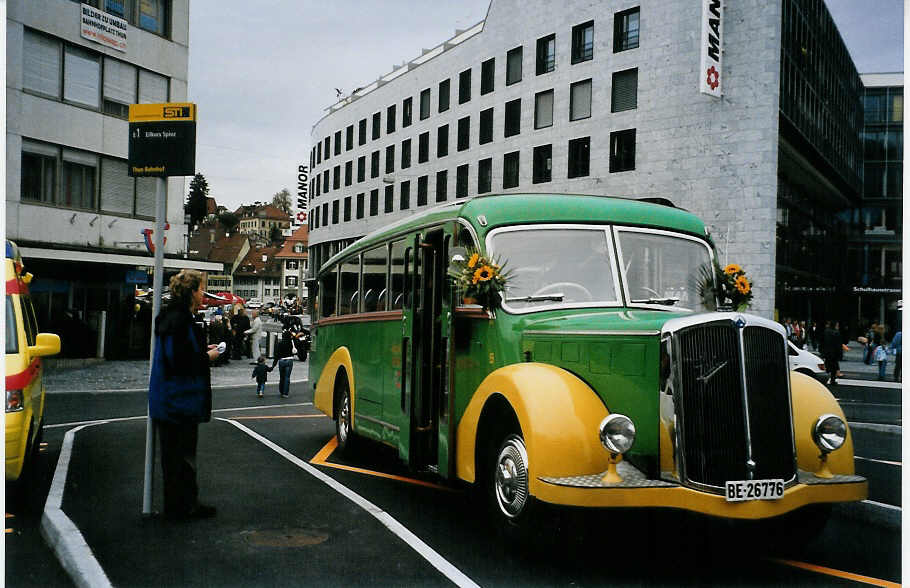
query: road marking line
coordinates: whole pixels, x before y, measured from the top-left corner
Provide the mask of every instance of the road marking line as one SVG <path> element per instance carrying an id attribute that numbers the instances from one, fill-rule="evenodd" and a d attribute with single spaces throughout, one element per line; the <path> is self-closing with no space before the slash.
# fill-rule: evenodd
<path id="1" fill-rule="evenodd" d="M 104 419 L 45 425 L 46 429 L 80 426 L 85 426 L 106 423 L 121 422 L 133 420 L 146 419 L 148 415 L 140 415 L 138 416 Z M 294 403 L 274 405 L 268 405 L 244 407 L 218 409 L 212 410 L 213 413 L 256 410 L 274 408 L 281 408 L 312 405 L 312 402 L 304 402 L 302 403 Z"/>
<path id="2" fill-rule="evenodd" d="M 834 569 L 809 563 L 782 559 L 773 559 L 771 560 L 786 565 L 836 577 L 842 578 L 873 585 L 892 588 L 902 586 L 898 583 Z"/>
<path id="3" fill-rule="evenodd" d="M 337 437 L 332 437 L 330 441 L 310 460 L 311 464 L 318 465 L 379 477 L 385 478 L 446 491 L 451 492 L 458 492 L 455 489 L 417 479 L 371 470 L 333 463 L 326 461 L 328 457 L 332 454 L 337 447 Z"/>
<path id="4" fill-rule="evenodd" d="M 299 415 L 273 415 L 251 416 L 236 416 L 231 418 L 238 420 L 251 420 L 274 419 L 282 419 L 305 418 L 328 418 L 322 414 L 301 414 Z"/>
<path id="5" fill-rule="evenodd" d="M 867 458 L 859 456 L 853 456 L 857 459 L 860 460 L 887 464 L 891 465 L 902 466 L 902 462 L 896 461 L 883 460 L 871 458 Z"/>
<path id="6" fill-rule="evenodd" d="M 62 503 L 75 434 L 89 425 L 82 425 L 66 432 L 41 521 L 41 534 L 55 553 L 61 564 L 78 586 L 111 587 L 112 585 L 78 528 L 66 515 L 62 509 Z"/>
<path id="7" fill-rule="evenodd" d="M 271 441 L 234 420 L 218 419 L 231 424 L 268 447 L 292 463 L 296 465 L 363 509 L 405 542 L 416 552 L 457 586 L 480 588 L 477 584 L 389 514 L 355 492 Z"/>

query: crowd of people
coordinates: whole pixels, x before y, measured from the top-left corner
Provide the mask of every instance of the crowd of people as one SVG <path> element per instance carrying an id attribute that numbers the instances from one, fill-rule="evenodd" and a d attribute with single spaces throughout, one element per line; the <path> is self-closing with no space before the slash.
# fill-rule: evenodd
<path id="1" fill-rule="evenodd" d="M 834 384 L 841 375 L 839 362 L 843 360 L 843 354 L 848 348 L 846 343 L 850 338 L 846 337 L 839 321 L 827 321 L 823 324 L 817 321 L 800 321 L 786 317 L 781 323 L 786 331 L 788 340 L 801 349 L 808 349 L 819 352 L 825 362 L 829 384 Z M 894 362 L 893 377 L 895 381 L 901 382 L 902 334 L 899 328 L 892 338 L 886 325 L 873 321 L 856 340 L 859 344 L 863 345 L 863 362 L 868 365 L 878 364 L 878 380 L 886 380 L 889 360 Z"/>

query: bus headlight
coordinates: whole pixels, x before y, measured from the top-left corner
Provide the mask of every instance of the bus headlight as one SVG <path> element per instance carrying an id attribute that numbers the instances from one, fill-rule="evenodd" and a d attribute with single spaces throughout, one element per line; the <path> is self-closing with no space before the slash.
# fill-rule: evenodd
<path id="1" fill-rule="evenodd" d="M 841 447 L 846 439 L 847 430 L 846 425 L 840 417 L 832 414 L 824 414 L 819 417 L 813 428 L 812 433 L 813 440 L 823 453 L 828 453 Z"/>
<path id="2" fill-rule="evenodd" d="M 609 415 L 602 420 L 599 426 L 599 437 L 602 444 L 607 450 L 614 454 L 623 454 L 631 448 L 634 442 L 636 433 L 635 427 L 630 418 L 621 414 L 615 413 Z"/>

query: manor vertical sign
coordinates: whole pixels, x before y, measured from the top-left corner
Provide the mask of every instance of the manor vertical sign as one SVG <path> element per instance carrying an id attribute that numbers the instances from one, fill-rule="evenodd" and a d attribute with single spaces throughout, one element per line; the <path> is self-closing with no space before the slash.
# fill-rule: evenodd
<path id="1" fill-rule="evenodd" d="M 298 184 L 296 204 L 297 211 L 293 219 L 293 224 L 295 228 L 307 223 L 308 217 L 308 166 L 304 165 L 298 165 Z"/>
<path id="2" fill-rule="evenodd" d="M 723 0 L 702 0 L 702 8 L 701 63 L 699 74 L 700 81 L 699 86 L 700 92 L 716 97 L 722 97 L 722 79 L 723 73 L 722 66 L 723 44 L 723 15 L 724 11 Z"/>

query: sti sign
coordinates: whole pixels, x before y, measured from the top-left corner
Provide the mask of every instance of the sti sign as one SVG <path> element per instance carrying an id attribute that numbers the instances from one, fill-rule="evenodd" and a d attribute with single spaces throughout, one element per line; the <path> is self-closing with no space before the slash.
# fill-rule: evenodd
<path id="1" fill-rule="evenodd" d="M 131 104 L 129 110 L 128 174 L 135 177 L 147 177 L 187 176 L 195 174 L 196 105 L 192 103 L 166 103 L 162 104 Z"/>

